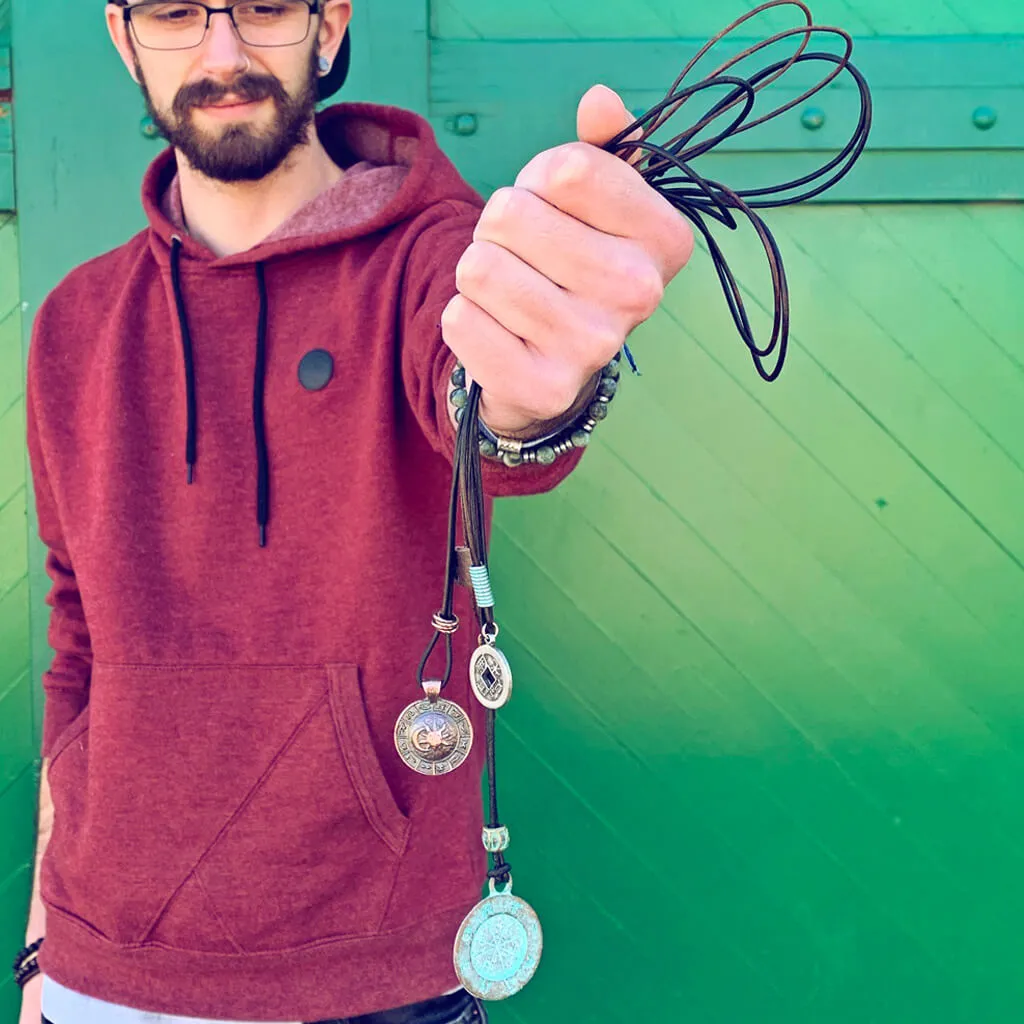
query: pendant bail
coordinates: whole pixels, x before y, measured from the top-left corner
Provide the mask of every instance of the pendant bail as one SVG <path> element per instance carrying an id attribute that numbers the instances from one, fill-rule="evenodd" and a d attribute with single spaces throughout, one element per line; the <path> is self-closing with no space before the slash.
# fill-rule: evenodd
<path id="1" fill-rule="evenodd" d="M 423 680 L 422 687 L 430 704 L 436 704 L 440 696 L 442 685 L 441 680 Z"/>

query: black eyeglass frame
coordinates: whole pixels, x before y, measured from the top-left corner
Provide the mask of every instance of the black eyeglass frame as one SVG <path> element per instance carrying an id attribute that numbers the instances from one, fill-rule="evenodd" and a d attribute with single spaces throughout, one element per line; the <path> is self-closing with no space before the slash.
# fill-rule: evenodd
<path id="1" fill-rule="evenodd" d="M 243 37 L 235 18 L 234 10 L 238 3 L 234 3 L 223 7 L 212 7 L 198 0 L 181 0 L 182 3 L 201 8 L 206 12 L 206 22 L 201 39 L 197 43 L 190 46 L 163 48 L 147 46 L 139 40 L 137 33 L 132 25 L 132 12 L 141 8 L 155 7 L 173 0 L 142 0 L 144 2 L 130 5 L 126 4 L 123 8 L 123 16 L 126 27 L 131 31 L 137 44 L 143 48 L 157 52 L 178 52 L 189 49 L 195 49 L 203 44 L 209 31 L 210 21 L 214 14 L 227 14 L 235 32 L 245 45 L 269 48 L 298 45 L 308 38 L 314 15 L 320 12 L 320 0 L 300 0 L 308 8 L 309 14 L 306 32 L 302 38 L 291 43 L 267 44 L 248 43 Z M 247 0 L 238 0 L 238 2 L 247 2 Z"/>

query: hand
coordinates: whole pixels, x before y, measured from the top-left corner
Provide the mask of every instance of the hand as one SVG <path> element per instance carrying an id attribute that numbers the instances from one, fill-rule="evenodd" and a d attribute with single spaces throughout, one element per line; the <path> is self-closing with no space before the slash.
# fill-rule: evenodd
<path id="1" fill-rule="evenodd" d="M 38 974 L 28 981 L 22 991 L 22 1001 L 18 1024 L 40 1024 L 42 1015 L 41 1006 L 42 974 Z"/>
<path id="2" fill-rule="evenodd" d="M 619 351 L 631 331 L 654 313 L 668 283 L 690 259 L 694 237 L 685 219 L 626 162 L 599 148 L 634 120 L 616 93 L 603 86 L 595 86 L 582 97 L 577 116 L 579 141 L 539 153 L 519 174 L 513 187 L 496 190 L 481 215 L 471 243 L 456 268 L 457 293 L 441 316 L 444 339 L 482 389 L 480 416 L 496 433 L 528 433 L 532 425 L 559 417 L 570 407 L 597 372 Z"/>

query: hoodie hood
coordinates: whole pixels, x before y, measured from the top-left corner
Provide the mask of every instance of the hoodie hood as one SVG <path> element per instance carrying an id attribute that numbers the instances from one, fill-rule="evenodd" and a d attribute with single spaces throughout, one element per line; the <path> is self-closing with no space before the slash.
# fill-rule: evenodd
<path id="1" fill-rule="evenodd" d="M 345 243 L 413 219 L 439 202 L 452 201 L 482 206 L 481 196 L 466 183 L 439 146 L 429 122 L 409 110 L 388 106 L 346 103 L 333 106 L 318 113 L 315 124 L 318 135 L 330 158 L 347 173 L 344 179 L 300 209 L 266 239 L 247 251 L 219 258 L 203 244 L 185 235 L 170 217 L 167 202 L 176 192 L 177 166 L 173 149 L 168 148 L 153 161 L 143 180 L 142 203 L 150 228 L 151 243 L 155 251 L 169 253 L 174 237 L 180 238 L 182 259 L 200 260 L 219 268 L 252 265 L 279 257 Z M 332 200 L 332 193 L 346 194 L 354 186 L 351 175 L 374 174 L 343 204 Z M 382 201 L 365 203 L 373 190 Z M 304 226 L 298 233 L 290 228 L 297 222 Z M 382 194 L 379 186 L 386 181 L 390 187 Z"/>
<path id="2" fill-rule="evenodd" d="M 198 452 L 198 422 L 195 361 L 188 309 L 182 282 L 182 263 L 191 261 L 212 271 L 244 267 L 253 268 L 259 299 L 255 336 L 255 364 L 253 386 L 253 429 L 257 468 L 256 514 L 260 547 L 266 546 L 270 501 L 270 460 L 265 423 L 266 354 L 270 299 L 265 266 L 273 260 L 338 247 L 413 219 L 440 202 L 451 201 L 480 205 L 480 197 L 468 186 L 439 148 L 429 123 L 412 113 L 398 108 L 361 104 L 341 104 L 319 113 L 315 130 L 331 159 L 346 172 L 341 180 L 299 209 L 260 243 L 241 253 L 220 258 L 185 232 L 174 151 L 168 148 L 153 164 L 144 178 L 142 200 L 150 225 L 150 244 L 159 265 L 166 268 L 184 367 L 187 427 L 184 441 L 187 485 L 194 483 Z"/>

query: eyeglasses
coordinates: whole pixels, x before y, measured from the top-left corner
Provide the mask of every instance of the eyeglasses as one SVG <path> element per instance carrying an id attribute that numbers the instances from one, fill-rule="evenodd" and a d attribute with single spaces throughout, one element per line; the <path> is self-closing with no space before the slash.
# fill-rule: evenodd
<path id="1" fill-rule="evenodd" d="M 229 17 L 241 41 L 247 45 L 268 47 L 297 45 L 308 37 L 312 17 L 319 9 L 319 0 L 242 0 L 226 7 L 211 7 L 199 2 L 167 2 L 163 0 L 146 0 L 124 8 L 124 20 L 131 28 L 138 44 L 144 48 L 156 50 L 182 50 L 197 47 L 205 40 L 212 16 L 223 13 Z"/>

